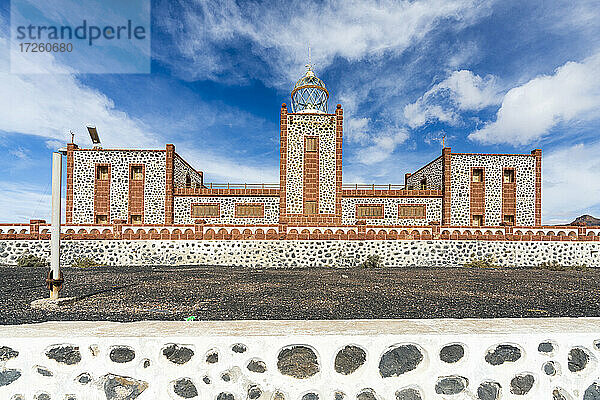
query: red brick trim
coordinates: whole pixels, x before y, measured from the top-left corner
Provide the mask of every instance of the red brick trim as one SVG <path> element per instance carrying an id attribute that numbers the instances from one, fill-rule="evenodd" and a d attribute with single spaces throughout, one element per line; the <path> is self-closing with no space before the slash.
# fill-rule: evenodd
<path id="1" fill-rule="evenodd" d="M 517 224 L 516 217 L 516 195 L 517 173 L 516 169 L 507 167 L 502 169 L 502 201 L 501 224 L 504 224 L 504 219 L 505 215 L 512 215 L 514 219 L 514 223 Z M 512 183 L 504 182 L 504 170 L 512 170 L 514 175 L 514 180 Z"/>
<path id="2" fill-rule="evenodd" d="M 165 224 L 173 224 L 174 218 L 174 198 L 173 194 L 174 190 L 174 166 L 175 146 L 172 144 L 166 144 L 166 170 L 165 177 L 166 181 L 165 186 Z"/>
<path id="3" fill-rule="evenodd" d="M 447 226 L 451 224 L 451 154 L 451 147 L 445 147 L 442 151 L 442 221 L 442 225 Z"/>
<path id="4" fill-rule="evenodd" d="M 107 149 L 103 148 L 77 148 L 77 147 L 73 150 L 78 151 L 93 151 L 106 152 L 115 151 L 136 152 L 165 152 L 165 150 L 159 149 L 130 149 L 120 148 L 122 149 L 116 148 Z"/>
<path id="5" fill-rule="evenodd" d="M 374 219 L 384 219 L 385 217 L 385 205 L 383 204 L 360 203 L 355 205 L 355 219 L 359 220 Z M 358 214 L 358 208 L 362 206 L 379 207 L 381 207 L 382 211 L 382 215 L 380 216 L 373 216 L 359 217 Z"/>
<path id="6" fill-rule="evenodd" d="M 73 182 L 74 168 L 74 156 L 73 151 L 78 148 L 76 144 L 72 143 L 67 143 L 67 162 L 66 195 L 66 223 L 69 224 L 73 223 L 73 214 L 74 192 Z"/>
<path id="7" fill-rule="evenodd" d="M 280 196 L 280 189 L 268 188 L 229 189 L 225 188 L 174 188 L 174 196 L 186 196 L 203 197 L 226 196 L 231 196 L 240 197 L 246 196 L 269 197 L 276 197 Z"/>
<path id="8" fill-rule="evenodd" d="M 412 203 L 409 203 L 405 204 L 398 204 L 398 220 L 415 219 L 426 219 L 427 217 L 427 206 L 426 204 Z M 401 207 L 405 207 L 407 206 L 418 206 L 423 208 L 424 212 L 422 217 L 401 217 L 400 214 L 400 209 Z"/>
<path id="9" fill-rule="evenodd" d="M 144 206 L 145 173 L 145 164 L 133 164 L 133 163 L 129 165 L 129 174 L 128 211 L 128 222 L 132 223 L 132 215 L 141 215 L 143 224 L 145 219 Z M 132 173 L 133 167 L 142 167 L 142 180 L 132 180 Z"/>
<path id="10" fill-rule="evenodd" d="M 287 160 L 287 138 L 288 116 L 287 107 L 284 102 L 281 107 L 280 116 L 280 186 L 279 193 L 280 199 L 279 214 L 279 222 L 283 223 L 287 222 L 286 197 L 286 182 Z"/>
<path id="11" fill-rule="evenodd" d="M 535 158 L 535 226 L 541 226 L 542 190 L 542 149 L 534 149 L 531 153 Z"/>
<path id="12" fill-rule="evenodd" d="M 482 215 L 482 226 L 485 225 L 486 218 L 485 213 L 485 191 L 486 171 L 485 167 L 473 166 L 475 167 L 471 167 L 469 176 L 470 180 L 470 218 L 469 223 L 472 224 L 473 216 L 476 215 Z M 482 169 L 482 182 L 473 182 L 473 172 L 477 169 Z"/>
<path id="13" fill-rule="evenodd" d="M 263 203 L 235 203 L 234 208 L 234 217 L 237 218 L 264 218 L 265 212 L 264 213 L 264 208 L 265 204 Z M 243 216 L 238 214 L 238 206 L 260 206 L 261 208 L 261 214 L 257 216 Z"/>
<path id="14" fill-rule="evenodd" d="M 373 189 L 342 189 L 342 198 L 363 197 L 388 198 L 410 198 L 414 197 L 425 198 L 437 198 L 442 197 L 444 191 L 438 190 L 397 190 L 393 189 L 389 190 Z"/>
<path id="15" fill-rule="evenodd" d="M 190 216 L 197 219 L 200 218 L 220 218 L 222 214 L 220 208 L 221 204 L 219 203 L 213 203 L 215 202 L 207 203 L 202 202 L 200 203 L 191 203 L 190 208 Z M 194 216 L 193 211 L 193 209 L 195 205 L 216 205 L 218 208 L 218 215 L 216 216 L 204 216 L 198 217 L 200 216 Z"/>
<path id="16" fill-rule="evenodd" d="M 343 110 L 341 104 L 337 104 L 335 113 L 336 117 L 336 141 L 335 145 L 336 159 L 335 202 L 335 210 L 336 222 L 341 223 L 342 213 L 342 209 L 341 200 L 343 195 L 342 184 L 342 156 L 343 134 Z"/>
<path id="17" fill-rule="evenodd" d="M 110 224 L 111 220 L 110 207 L 110 187 L 112 175 L 111 165 L 106 163 L 96 163 L 94 166 L 94 218 L 93 222 L 96 223 L 96 217 L 98 214 L 103 215 L 107 215 L 107 220 L 106 224 Z M 108 180 L 102 180 L 98 179 L 98 168 L 105 165 L 108 169 Z"/>
<path id="18" fill-rule="evenodd" d="M 303 215 L 315 215 L 313 214 L 307 214 L 305 207 L 307 202 L 316 202 L 316 214 L 319 215 L 319 186 L 320 182 L 319 175 L 319 165 L 320 141 L 318 136 L 304 136 L 303 141 Z M 309 137 L 316 139 L 317 145 L 317 151 L 307 151 L 307 141 Z"/>

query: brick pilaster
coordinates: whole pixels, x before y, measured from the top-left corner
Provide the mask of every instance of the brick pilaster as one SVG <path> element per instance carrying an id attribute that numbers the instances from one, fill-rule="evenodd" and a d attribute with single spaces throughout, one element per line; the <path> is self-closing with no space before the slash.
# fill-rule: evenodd
<path id="1" fill-rule="evenodd" d="M 280 195 L 279 218 L 280 223 L 287 221 L 286 214 L 286 181 L 287 159 L 287 107 L 284 102 L 281 107 L 280 118 Z"/>
<path id="2" fill-rule="evenodd" d="M 342 208 L 341 204 L 342 194 L 342 153 L 343 131 L 343 110 L 341 104 L 337 104 L 335 112 L 336 116 L 336 175 L 335 214 L 335 223 L 341 224 Z"/>
<path id="3" fill-rule="evenodd" d="M 446 226 L 451 224 L 451 147 L 444 147 L 442 151 L 442 191 L 443 195 L 442 200 L 442 225 L 446 225 Z"/>
<path id="4" fill-rule="evenodd" d="M 541 211 L 542 189 L 542 149 L 534 149 L 531 153 L 535 158 L 535 221 L 535 226 L 541 226 Z"/>
<path id="5" fill-rule="evenodd" d="M 166 144 L 166 175 L 165 198 L 165 224 L 170 225 L 174 224 L 174 182 L 173 184 L 174 176 L 174 164 L 175 146 L 172 144 Z"/>

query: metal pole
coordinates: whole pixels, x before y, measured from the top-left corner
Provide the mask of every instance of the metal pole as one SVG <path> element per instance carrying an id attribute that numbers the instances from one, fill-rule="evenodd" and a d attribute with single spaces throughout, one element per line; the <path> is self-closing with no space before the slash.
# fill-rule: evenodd
<path id="1" fill-rule="evenodd" d="M 61 211 L 62 156 L 61 152 L 54 152 L 52 159 L 52 194 L 51 229 L 51 261 L 50 265 L 52 274 L 52 279 L 60 279 L 60 233 Z M 58 285 L 52 285 L 50 292 L 50 299 L 58 299 L 59 295 Z"/>

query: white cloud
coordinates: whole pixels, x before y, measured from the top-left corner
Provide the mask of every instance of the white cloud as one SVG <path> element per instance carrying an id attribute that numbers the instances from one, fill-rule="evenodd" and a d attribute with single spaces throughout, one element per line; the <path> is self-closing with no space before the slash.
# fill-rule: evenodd
<path id="1" fill-rule="evenodd" d="M 363 143 L 368 140 L 369 136 L 368 132 L 370 120 L 369 118 L 353 118 L 351 117 L 346 119 L 346 127 L 344 135 L 347 140 L 351 142 Z"/>
<path id="2" fill-rule="evenodd" d="M 357 153 L 357 160 L 361 163 L 369 165 L 381 162 L 389 158 L 399 145 L 407 140 L 409 136 L 408 131 L 401 129 L 395 132 L 384 134 L 374 137 L 370 146 L 359 149 Z"/>
<path id="3" fill-rule="evenodd" d="M 543 203 L 543 223 L 569 223 L 580 215 L 600 210 L 600 157 L 600 142 L 585 144 L 579 144 L 563 148 L 544 154 L 543 159 L 543 189 L 542 193 Z"/>
<path id="4" fill-rule="evenodd" d="M 0 183 L 1 190 L 0 191 L 0 220 L 6 223 L 27 222 L 31 219 L 46 219 L 49 223 L 50 219 L 50 213 L 51 195 L 49 189 L 51 185 L 47 185 L 47 189 L 45 193 L 41 187 L 24 184 L 21 182 L 17 183 L 5 181 L 0 182 Z"/>
<path id="5" fill-rule="evenodd" d="M 553 75 L 545 75 L 537 77 L 522 85 L 512 89 L 505 95 L 495 121 L 488 123 L 482 128 L 470 134 L 469 138 L 486 144 L 497 143 L 527 144 L 540 139 L 559 123 L 594 119 L 600 115 L 600 53 L 581 62 L 568 62 L 557 69 Z"/>
<path id="6" fill-rule="evenodd" d="M 400 54 L 408 47 L 421 39 L 441 21 L 450 20 L 456 25 L 467 23 L 488 10 L 488 1 L 476 0 L 364 1 L 330 1 L 322 2 L 296 1 L 279 8 L 270 3 L 254 4 L 250 7 L 241 7 L 234 1 L 196 1 L 181 6 L 182 16 L 167 13 L 156 18 L 177 42 L 179 53 L 190 62 L 182 73 L 192 79 L 244 79 L 246 74 L 254 78 L 263 79 L 269 86 L 286 85 L 300 75 L 307 58 L 307 48 L 310 43 L 313 50 L 313 60 L 320 69 L 328 67 L 337 56 L 352 61 L 382 57 L 387 54 Z M 270 73 L 267 80 L 260 70 L 241 71 L 224 62 L 220 47 L 242 39 L 250 40 L 250 50 L 268 64 Z M 163 61 L 170 62 L 170 55 L 163 55 Z"/>
<path id="7" fill-rule="evenodd" d="M 495 77 L 490 75 L 483 77 L 478 76 L 467 70 L 455 71 L 446 79 L 435 85 L 416 101 L 405 106 L 404 115 L 409 126 L 413 128 L 419 127 L 431 121 L 436 120 L 453 125 L 457 123 L 459 116 L 456 110 L 480 110 L 500 102 L 499 89 Z"/>

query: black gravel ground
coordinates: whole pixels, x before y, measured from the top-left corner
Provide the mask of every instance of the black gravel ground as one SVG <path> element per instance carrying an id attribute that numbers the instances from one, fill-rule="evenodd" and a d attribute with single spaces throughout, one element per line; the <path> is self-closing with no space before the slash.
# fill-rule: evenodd
<path id="1" fill-rule="evenodd" d="M 0 267 L 0 324 L 18 324 L 57 320 L 99 320 L 122 321 L 155 320 L 183 320 L 191 315 L 200 320 L 277 319 L 449 318 L 541 317 L 568 316 L 600 316 L 600 268 L 581 271 L 555 271 L 523 269 L 409 268 L 384 269 L 251 269 L 224 267 L 189 266 L 185 267 L 106 267 L 83 269 L 63 268 L 66 284 L 60 296 L 79 298 L 76 302 L 64 307 L 60 312 L 33 310 L 29 302 L 49 296 L 43 282 L 47 270 L 34 268 Z"/>

